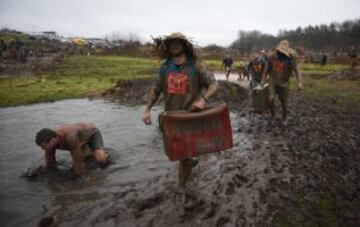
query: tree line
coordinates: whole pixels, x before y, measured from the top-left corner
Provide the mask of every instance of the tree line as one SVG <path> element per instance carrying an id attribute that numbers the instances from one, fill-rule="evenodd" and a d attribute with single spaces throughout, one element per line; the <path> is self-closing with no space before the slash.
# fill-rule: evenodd
<path id="1" fill-rule="evenodd" d="M 231 48 L 246 52 L 254 51 L 262 49 L 267 49 L 274 48 L 280 40 L 285 39 L 289 41 L 292 47 L 297 47 L 304 48 L 316 51 L 347 51 L 351 46 L 360 47 L 360 19 L 355 20 L 348 20 L 341 23 L 334 22 L 328 25 L 324 25 L 308 26 L 304 28 L 299 27 L 294 30 L 280 30 L 277 36 L 263 33 L 259 31 L 239 31 L 238 38 L 229 46 Z"/>

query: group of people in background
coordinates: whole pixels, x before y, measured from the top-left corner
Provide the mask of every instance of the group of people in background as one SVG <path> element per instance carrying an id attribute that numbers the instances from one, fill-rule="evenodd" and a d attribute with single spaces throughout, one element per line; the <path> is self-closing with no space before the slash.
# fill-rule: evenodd
<path id="1" fill-rule="evenodd" d="M 259 87 L 266 85 L 268 90 L 268 102 L 272 119 L 276 119 L 275 104 L 275 98 L 278 97 L 281 103 L 282 111 L 281 123 L 286 127 L 288 123 L 288 110 L 290 78 L 294 74 L 296 78 L 296 83 L 299 91 L 303 88 L 303 80 L 298 68 L 300 60 L 299 56 L 296 51 L 289 46 L 289 42 L 286 40 L 282 40 L 277 46 L 276 48 L 268 51 L 263 50 L 252 53 L 249 58 L 249 64 L 244 64 L 241 60 L 236 70 L 239 76 L 238 80 L 243 80 L 245 79 L 250 80 L 250 89 L 254 92 L 258 92 Z M 234 62 L 229 53 L 222 62 L 222 69 L 225 68 L 226 77 L 226 81 L 228 81 Z M 351 72 L 354 72 L 357 61 L 357 56 L 356 49 L 353 45 L 347 53 L 350 59 L 350 68 Z M 328 63 L 328 58 L 326 54 L 322 52 L 321 65 L 324 66 Z"/>
<path id="2" fill-rule="evenodd" d="M 257 88 L 266 85 L 268 86 L 268 100 L 272 119 L 276 119 L 275 104 L 275 97 L 278 96 L 282 107 L 282 116 L 281 121 L 284 127 L 288 125 L 288 103 L 290 79 L 291 75 L 294 73 L 297 81 L 298 90 L 303 88 L 303 83 L 301 75 L 298 69 L 298 57 L 295 50 L 291 49 L 287 40 L 282 40 L 274 50 L 268 51 L 263 50 L 256 52 L 251 55 L 249 63 L 245 68 L 243 63 L 238 69 L 239 79 L 246 79 L 242 76 L 245 75 L 250 81 L 250 87 L 255 93 Z M 233 61 L 228 53 L 222 64 L 222 69 L 225 65 L 226 78 L 227 82 L 232 69 Z"/>

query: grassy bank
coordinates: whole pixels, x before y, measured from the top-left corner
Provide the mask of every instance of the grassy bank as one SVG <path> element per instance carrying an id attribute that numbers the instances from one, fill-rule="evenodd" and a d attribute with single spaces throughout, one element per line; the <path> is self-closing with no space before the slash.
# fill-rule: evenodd
<path id="1" fill-rule="evenodd" d="M 316 74 L 321 75 L 328 74 L 332 73 L 336 71 L 348 69 L 349 67 L 348 65 L 332 64 L 330 64 L 323 66 L 319 64 L 315 64 L 305 63 L 306 64 L 301 64 L 299 65 L 299 69 L 302 73 L 307 74 Z M 205 62 L 210 69 L 214 71 L 220 71 L 222 62 L 221 61 L 213 60 L 205 60 Z M 235 61 L 233 67 L 235 70 L 240 65 L 238 61 Z"/>
<path id="2" fill-rule="evenodd" d="M 69 98 L 74 98 L 85 97 L 92 93 L 97 93 L 113 87 L 119 79 L 132 79 L 150 76 L 156 74 L 157 63 L 152 60 L 135 58 L 119 57 L 78 56 L 74 57 L 65 58 L 56 71 L 48 72 L 44 72 L 35 77 L 22 77 L 0 78 L 0 106 L 2 107 L 33 103 L 59 100 Z"/>
<path id="3" fill-rule="evenodd" d="M 77 56 L 65 58 L 55 71 L 42 72 L 35 77 L 20 77 L 0 78 L 0 107 L 59 100 L 69 98 L 74 98 L 85 97 L 90 94 L 97 93 L 108 89 L 114 86 L 119 79 L 132 79 L 151 76 L 156 74 L 159 63 L 154 60 L 138 58 L 134 58 L 111 56 Z M 299 67 L 306 74 L 319 75 L 315 80 L 314 77 L 306 76 L 305 79 L 306 92 L 317 97 L 323 97 L 333 100 L 344 100 L 352 102 L 359 102 L 359 97 L 358 93 L 359 81 L 330 81 L 321 76 L 342 69 L 347 66 L 335 65 L 329 65 L 323 66 L 311 64 L 304 64 Z M 221 66 L 221 61 L 211 60 L 206 60 L 205 62 L 211 70 L 219 71 Z"/>
<path id="4" fill-rule="evenodd" d="M 350 67 L 346 65 L 334 64 L 330 64 L 322 66 L 323 65 L 315 64 L 311 64 L 307 63 L 305 64 L 301 64 L 299 65 L 299 69 L 302 73 L 307 74 L 314 74 L 323 75 L 332 73 L 340 70 L 344 70 L 349 68 Z"/>
<path id="5" fill-rule="evenodd" d="M 353 80 L 343 79 L 329 79 L 326 74 L 321 75 L 317 74 L 303 74 L 304 84 L 304 90 L 302 91 L 307 97 L 323 102 L 330 103 L 337 106 L 341 107 L 348 106 L 352 106 L 358 108 L 360 107 L 360 79 Z M 291 85 L 291 89 L 296 91 L 296 80 L 292 78 Z"/>

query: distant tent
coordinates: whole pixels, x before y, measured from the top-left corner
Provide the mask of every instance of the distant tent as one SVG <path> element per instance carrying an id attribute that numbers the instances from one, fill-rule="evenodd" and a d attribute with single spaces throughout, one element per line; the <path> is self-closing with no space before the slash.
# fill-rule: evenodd
<path id="1" fill-rule="evenodd" d="M 91 40 L 86 40 L 87 44 L 92 45 L 96 44 L 95 43 L 95 41 Z"/>
<path id="2" fill-rule="evenodd" d="M 79 38 L 73 38 L 72 41 L 72 43 L 79 45 L 87 45 L 87 41 L 83 39 Z"/>

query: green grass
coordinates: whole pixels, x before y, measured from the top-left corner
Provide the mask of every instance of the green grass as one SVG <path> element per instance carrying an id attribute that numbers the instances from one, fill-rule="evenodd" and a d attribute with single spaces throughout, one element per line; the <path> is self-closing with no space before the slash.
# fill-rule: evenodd
<path id="1" fill-rule="evenodd" d="M 319 64 L 313 64 L 307 63 L 305 64 L 301 64 L 299 65 L 299 69 L 302 73 L 307 74 L 328 74 L 332 73 L 336 71 L 348 69 L 350 67 L 346 65 L 334 64 L 328 64 L 324 66 L 322 66 Z"/>
<path id="2" fill-rule="evenodd" d="M 213 71 L 217 71 L 221 70 L 222 61 L 214 60 L 204 60 L 205 64 L 209 67 L 209 69 Z"/>
<path id="3" fill-rule="evenodd" d="M 158 66 L 154 60 L 137 58 L 122 57 L 110 56 L 76 56 L 74 57 L 66 58 L 64 62 L 60 67 L 54 74 L 56 75 L 65 76 L 90 77 L 94 76 L 101 77 L 114 77 L 127 79 L 131 79 L 141 75 L 147 75 L 155 73 Z"/>
<path id="4" fill-rule="evenodd" d="M 0 80 L 0 88 L 1 106 L 10 106 L 33 103 L 40 102 L 60 100 L 62 99 L 83 97 L 92 92 L 97 92 L 114 85 L 115 81 L 109 80 L 108 78 L 104 79 L 92 77 L 83 78 L 71 76 L 67 77 L 60 77 L 52 76 L 46 78 L 45 82 L 39 79 L 29 78 L 10 78 Z"/>
<path id="5" fill-rule="evenodd" d="M 348 65 L 332 64 L 328 64 L 324 66 L 319 65 L 321 64 L 315 64 L 305 63 L 303 64 L 299 64 L 299 69 L 302 73 L 307 74 L 319 74 L 321 75 L 328 74 L 332 73 L 336 71 L 348 69 L 349 67 Z M 218 60 L 206 60 L 204 61 L 211 70 L 216 71 L 220 71 L 221 67 L 222 61 Z M 238 67 L 239 65 L 239 61 L 234 61 L 233 69 L 234 67 L 234 69 Z"/>
<path id="6" fill-rule="evenodd" d="M 39 102 L 61 100 L 61 99 L 85 97 L 90 93 L 96 93 L 104 91 L 114 86 L 119 79 L 132 79 L 151 76 L 156 74 L 159 66 L 159 62 L 149 59 L 124 57 L 110 56 L 76 56 L 65 58 L 55 71 L 41 72 L 35 77 L 22 77 L 4 78 L 0 78 L 0 107 L 20 105 Z M 323 67 L 319 65 L 311 64 L 304 64 L 299 67 L 305 75 L 305 88 L 304 92 L 308 95 L 328 101 L 331 101 L 340 104 L 352 102 L 360 103 L 360 97 L 359 93 L 360 81 L 338 80 L 334 81 L 326 79 L 323 75 L 327 75 L 330 72 L 343 69 L 347 67 L 342 65 L 327 65 Z M 215 60 L 205 60 L 205 62 L 211 70 L 219 71 L 221 66 L 221 61 Z M 46 76 L 45 81 L 41 80 L 41 76 Z M 312 74 L 312 76 L 307 76 L 307 74 Z M 235 61 L 235 68 L 237 63 Z"/>
<path id="7" fill-rule="evenodd" d="M 155 61 L 147 59 L 120 57 L 77 56 L 66 58 L 55 72 L 43 72 L 36 77 L 28 78 L 24 77 L 4 78 L 0 78 L 0 106 L 3 107 L 34 103 L 39 102 L 52 101 L 70 98 L 76 98 L 85 97 L 90 93 L 100 92 L 108 89 L 114 86 L 119 79 L 132 79 L 151 76 L 155 74 L 158 66 Z M 45 76 L 45 80 L 41 80 L 42 76 Z"/>
<path id="8" fill-rule="evenodd" d="M 360 107 L 360 79 L 354 80 L 349 80 L 345 79 L 341 80 L 337 79 L 329 79 L 325 76 L 319 75 L 307 75 L 303 75 L 304 84 L 304 88 L 303 92 L 307 97 L 318 100 L 324 102 L 330 103 L 340 107 L 353 105 L 352 106 L 356 107 Z M 296 80 L 292 78 L 291 83 L 291 89 L 296 90 Z"/>
<path id="9" fill-rule="evenodd" d="M 215 71 L 221 71 L 222 61 L 218 60 L 204 60 L 205 64 L 209 67 L 210 70 Z M 240 64 L 239 61 L 234 61 L 234 63 L 232 67 L 234 69 L 238 68 Z"/>

